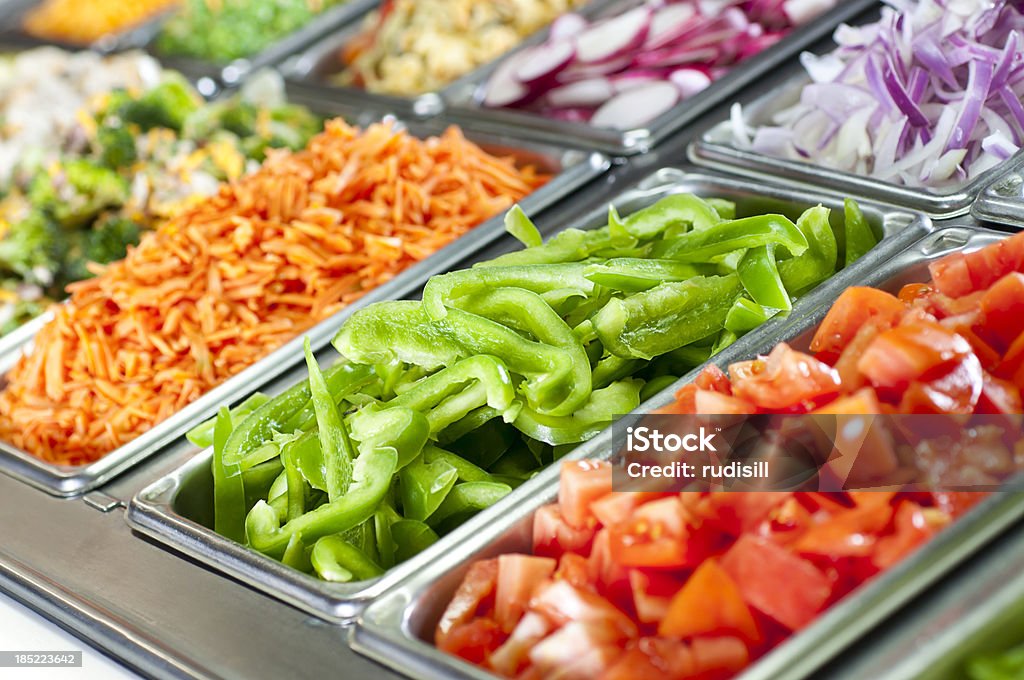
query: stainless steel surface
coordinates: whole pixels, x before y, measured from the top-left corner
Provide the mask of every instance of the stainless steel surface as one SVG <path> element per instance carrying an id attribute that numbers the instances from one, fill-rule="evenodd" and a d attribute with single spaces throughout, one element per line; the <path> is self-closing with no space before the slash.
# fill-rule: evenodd
<path id="1" fill-rule="evenodd" d="M 442 610 L 471 562 L 503 552 L 530 550 L 530 519 L 537 508 L 557 499 L 558 471 L 553 467 L 516 491 L 522 495 L 482 512 L 463 528 L 459 549 L 443 553 L 405 582 L 371 604 L 358 619 L 353 636 L 353 648 L 379 662 L 415 678 L 493 678 L 491 674 L 438 650 L 427 642 Z M 840 652 L 1024 516 L 1024 493 L 998 493 L 990 497 L 901 563 L 866 584 L 818 618 L 816 622 L 758 661 L 742 674 L 742 680 L 795 680 L 810 677 Z M 894 258 L 861 269 L 861 283 L 895 290 L 907 282 L 928 280 L 927 263 L 962 247 L 972 251 L 1006 235 L 960 227 L 932 233 Z M 804 349 L 829 307 L 820 295 L 810 310 L 795 311 L 790 323 L 774 332 L 761 333 L 742 358 L 767 353 L 780 339 Z M 610 430 L 575 451 L 573 457 L 606 458 L 613 453 Z M 666 390 L 648 403 L 645 410 L 662 407 L 673 400 L 673 390 Z M 724 364 L 732 360 L 723 354 L 715 363 Z M 693 379 L 693 373 L 680 383 Z"/>
<path id="2" fill-rule="evenodd" d="M 432 117 L 444 113 L 446 100 L 454 97 L 454 93 L 486 78 L 503 59 L 521 49 L 538 44 L 547 39 L 548 29 L 544 28 L 527 37 L 514 49 L 490 62 L 479 67 L 444 88 L 406 97 L 398 95 L 371 93 L 361 88 L 332 85 L 331 78 L 344 70 L 339 54 L 363 29 L 362 21 L 350 23 L 285 61 L 281 70 L 289 78 L 303 82 L 314 83 L 329 88 L 335 97 L 349 99 L 353 97 L 367 101 L 371 106 L 397 112 L 409 111 L 417 117 Z M 577 12 L 589 18 L 594 16 L 621 0 L 591 0 Z"/>
<path id="3" fill-rule="evenodd" d="M 1024 228 L 1024 159 L 1024 155 L 1016 162 L 1010 163 L 1010 167 L 1002 169 L 1002 174 L 983 190 L 971 208 L 972 215 L 980 221 L 1017 228 Z"/>
<path id="4" fill-rule="evenodd" d="M 330 584 L 300 572 L 216 534 L 209 527 L 212 517 L 212 478 L 210 472 L 212 452 L 208 449 L 174 472 L 155 481 L 131 500 L 126 518 L 135 529 L 203 563 L 297 607 L 332 620 L 343 620 L 355 616 L 368 602 L 402 580 L 424 570 L 479 530 L 471 525 L 450 534 L 429 549 L 393 569 L 377 580 L 348 584 Z M 807 208 L 820 203 L 835 208 L 836 224 L 841 225 L 842 199 L 835 196 L 802 193 L 776 187 L 755 186 L 749 182 L 705 174 L 688 173 L 678 168 L 664 168 L 641 181 L 638 186 L 612 199 L 623 216 L 644 208 L 670 193 L 688 193 L 734 200 L 740 215 L 780 212 L 794 218 Z M 883 238 L 878 248 L 861 263 L 837 275 L 837 279 L 798 301 L 789 319 L 778 319 L 749 335 L 720 355 L 719 362 L 742 356 L 747 345 L 764 345 L 763 336 L 775 337 L 774 328 L 785 327 L 817 306 L 822 295 L 831 296 L 839 287 L 864 275 L 865 269 L 903 250 L 931 227 L 926 217 L 866 203 L 862 208 L 873 227 Z M 535 487 L 527 485 L 511 494 L 493 509 L 497 515 L 528 502 Z M 565 226 L 589 229 L 606 225 L 607 209 L 602 207 Z M 293 385 L 306 377 L 305 367 L 298 366 L 280 379 Z M 333 363 L 339 356 L 329 348 L 319 358 L 322 363 Z M 580 451 L 593 451 L 586 444 Z M 238 400 L 249 394 L 235 394 Z"/>
<path id="5" fill-rule="evenodd" d="M 0 471 L 57 495 L 70 496 L 95 488 L 142 461 L 179 437 L 193 424 L 212 415 L 219 405 L 232 402 L 236 396 L 275 377 L 301 360 L 302 337 L 297 337 L 244 371 L 226 381 L 152 429 L 92 464 L 81 466 L 60 466 L 50 464 L 0 441 Z M 467 126 L 465 136 L 493 154 L 515 156 L 520 163 L 531 164 L 555 176 L 550 182 L 519 202 L 528 213 L 539 214 L 556 202 L 572 194 L 607 170 L 610 161 L 600 154 L 544 144 L 515 141 L 506 136 L 476 132 Z M 441 272 L 504 234 L 503 215 L 497 215 L 428 258 L 416 264 L 346 308 L 306 332 L 315 350 L 326 346 L 342 321 L 355 311 L 375 301 L 401 297 L 415 290 L 432 274 Z M 377 120 L 380 115 L 357 106 L 325 100 L 322 89 L 292 83 L 288 90 L 289 101 L 306 105 L 324 115 L 341 115 L 348 119 Z M 30 348 L 32 328 L 18 333 L 16 339 L 0 341 L 0 374 L 7 371 L 22 349 Z M 445 125 L 424 121 L 405 124 L 413 134 L 423 136 L 441 133 Z"/>
<path id="6" fill-rule="evenodd" d="M 837 3 L 836 7 L 808 24 L 792 31 L 787 37 L 756 56 L 741 63 L 706 89 L 643 126 L 622 131 L 597 128 L 589 125 L 552 120 L 538 114 L 510 109 L 486 109 L 479 106 L 482 90 L 500 62 L 493 64 L 454 84 L 443 92 L 446 117 L 454 123 L 469 122 L 483 124 L 494 130 L 516 130 L 521 136 L 547 141 L 571 139 L 573 144 L 586 145 L 617 155 L 633 155 L 646 152 L 685 126 L 695 121 L 734 94 L 762 79 L 792 60 L 800 51 L 831 33 L 838 24 L 847 21 L 878 4 L 876 0 L 851 0 Z M 622 2 L 599 8 L 598 16 L 608 15 L 609 10 L 620 11 Z"/>
<path id="7" fill-rule="evenodd" d="M 726 115 L 700 135 L 688 148 L 688 157 L 694 163 L 752 177 L 783 179 L 806 186 L 825 188 L 921 211 L 935 218 L 948 219 L 968 213 L 977 196 L 1000 172 L 1005 165 L 990 170 L 967 182 L 944 188 L 912 187 L 874 179 L 797 160 L 768 156 L 734 146 L 730 117 Z M 776 113 L 798 102 L 801 90 L 810 80 L 797 60 L 791 60 L 766 78 L 757 91 L 744 93 L 736 99 L 742 105 L 744 122 L 752 128 L 771 124 Z M 822 55 L 835 48 L 835 43 L 830 39 L 815 46 L 811 51 Z M 868 12 L 857 23 L 875 20 L 877 12 Z"/>
<path id="8" fill-rule="evenodd" d="M 986 551 L 974 569 L 963 571 L 906 610 L 896 623 L 878 631 L 871 636 L 878 641 L 870 653 L 852 657 L 836 667 L 832 680 L 859 680 L 863 678 L 884 678 L 888 680 L 943 680 L 966 677 L 965 663 L 973 654 L 1003 651 L 1024 644 L 1024 527 L 1021 523 L 1004 541 Z"/>

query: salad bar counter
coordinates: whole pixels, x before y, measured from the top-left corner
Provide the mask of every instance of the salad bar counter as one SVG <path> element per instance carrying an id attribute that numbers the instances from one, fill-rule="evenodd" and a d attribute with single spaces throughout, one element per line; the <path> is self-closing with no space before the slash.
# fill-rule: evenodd
<path id="1" fill-rule="evenodd" d="M 582 0 L 407 1 L 187 0 L 156 2 L 0 0 L 0 589 L 144 676 L 159 678 L 787 678 L 1024 678 L 1024 442 L 1024 179 L 1024 11 L 1017 2 Z M 623 423 L 639 418 L 752 417 L 955 417 L 962 427 L 911 447 L 871 440 L 871 460 L 896 479 L 871 489 L 623 490 L 616 481 Z M 917 460 L 941 462 L 924 485 L 894 474 Z"/>

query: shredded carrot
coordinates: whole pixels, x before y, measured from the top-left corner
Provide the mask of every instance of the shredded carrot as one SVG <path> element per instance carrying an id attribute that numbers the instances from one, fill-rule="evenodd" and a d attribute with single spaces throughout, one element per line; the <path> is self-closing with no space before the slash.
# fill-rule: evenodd
<path id="1" fill-rule="evenodd" d="M 361 131 L 336 119 L 301 152 L 272 151 L 256 173 L 221 188 L 218 195 L 193 206 L 144 237 L 125 259 L 107 266 L 97 277 L 70 286 L 71 298 L 37 336 L 32 349 L 10 371 L 6 388 L 0 394 L 0 438 L 49 462 L 73 465 L 90 463 L 141 434 L 220 383 L 475 226 L 506 209 L 547 180 L 532 167 L 517 168 L 512 159 L 492 157 L 451 128 L 440 137 L 423 141 L 383 123 Z"/>

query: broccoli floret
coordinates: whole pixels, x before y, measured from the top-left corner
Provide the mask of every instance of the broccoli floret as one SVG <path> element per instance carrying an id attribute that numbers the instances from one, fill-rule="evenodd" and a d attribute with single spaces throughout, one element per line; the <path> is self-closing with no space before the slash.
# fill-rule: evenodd
<path id="1" fill-rule="evenodd" d="M 168 75 L 163 82 L 145 93 L 139 98 L 122 103 L 117 111 L 118 116 L 125 124 L 136 124 L 144 131 L 159 127 L 168 128 L 180 132 L 187 118 L 202 105 L 202 99 L 181 75 Z"/>
<path id="2" fill-rule="evenodd" d="M 124 258 L 128 245 L 138 245 L 142 227 L 131 220 L 117 215 L 112 215 L 98 221 L 91 229 L 66 234 L 70 244 L 59 278 L 59 283 L 63 286 L 69 283 L 86 279 L 92 276 L 87 267 L 90 262 L 105 264 Z"/>
<path id="3" fill-rule="evenodd" d="M 130 167 L 137 158 L 135 135 L 130 130 L 120 126 L 103 126 L 98 130 L 96 142 L 97 146 L 97 152 L 102 163 L 112 169 L 118 169 Z"/>
<path id="4" fill-rule="evenodd" d="M 66 245 L 59 228 L 46 214 L 38 210 L 33 210 L 24 218 L 10 225 L 0 242 L 0 264 L 5 269 L 16 274 L 27 282 L 49 287 L 54 283 L 57 273 L 60 269 Z"/>
<path id="5" fill-rule="evenodd" d="M 51 215 L 61 227 L 74 228 L 84 225 L 106 208 L 123 206 L 129 197 L 130 188 L 126 180 L 112 170 L 87 159 L 71 159 L 66 161 L 55 171 L 38 173 L 32 182 L 28 194 L 29 199 L 34 207 Z"/>

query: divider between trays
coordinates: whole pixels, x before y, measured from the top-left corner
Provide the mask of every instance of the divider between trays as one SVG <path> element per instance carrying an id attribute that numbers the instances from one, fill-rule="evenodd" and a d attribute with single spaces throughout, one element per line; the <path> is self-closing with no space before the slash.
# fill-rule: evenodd
<path id="1" fill-rule="evenodd" d="M 1024 150 L 1004 163 L 960 184 L 943 188 L 912 187 L 832 169 L 813 163 L 771 156 L 736 147 L 732 140 L 732 123 L 727 114 L 726 118 L 698 131 L 687 149 L 688 160 L 698 165 L 757 179 L 784 179 L 805 187 L 824 187 L 853 197 L 873 200 L 920 211 L 936 219 L 949 219 L 967 214 L 981 192 L 1007 167 L 1024 162 Z M 800 100 L 801 89 L 811 81 L 799 60 L 791 60 L 780 64 L 758 87 L 739 94 L 734 102 L 743 106 L 743 119 L 746 124 L 771 124 L 774 113 Z M 880 7 L 850 15 L 856 26 L 878 20 Z M 809 51 L 818 55 L 832 52 L 838 46 L 830 36 L 810 46 Z"/>
<path id="2" fill-rule="evenodd" d="M 212 415 L 220 404 L 269 381 L 301 361 L 303 336 L 309 335 L 314 351 L 325 347 L 342 321 L 357 310 L 373 302 L 404 296 L 416 291 L 433 274 L 443 272 L 469 255 L 504 235 L 503 215 L 497 215 L 371 292 L 218 386 L 156 426 L 94 463 L 77 467 L 52 465 L 0 441 L 0 471 L 54 495 L 74 496 L 96 488 L 151 456 L 181 436 L 192 425 Z M 527 212 L 537 215 L 604 173 L 609 167 L 609 159 L 597 153 L 515 140 L 463 127 L 467 139 L 505 154 L 512 153 L 527 162 L 546 164 L 554 176 L 549 182 L 519 202 Z M 323 115 L 356 118 L 363 114 L 363 124 L 370 122 L 360 106 L 326 100 L 321 89 L 292 84 L 287 96 Z M 31 343 L 33 335 L 28 331 L 7 342 L 0 342 L 0 353 L 20 354 Z M 444 126 L 437 123 L 399 121 L 416 136 L 443 133 Z M 371 114 L 369 118 L 379 120 L 380 116 Z M 0 371 L 10 367 L 0 363 Z"/>
<path id="3" fill-rule="evenodd" d="M 557 480 L 558 465 L 551 466 L 420 554 L 394 567 L 376 580 L 346 584 L 330 584 L 290 568 L 219 535 L 177 511 L 180 496 L 188 482 L 209 469 L 212 454 L 210 449 L 170 474 L 153 481 L 132 499 L 125 517 L 133 528 L 218 570 L 312 614 L 331 620 L 346 620 L 356 615 L 370 600 L 405 579 L 428 568 L 436 560 L 481 530 L 482 524 L 532 502 L 533 495 L 553 479 Z M 924 216 L 867 202 L 861 207 L 883 236 L 878 245 L 854 265 L 844 269 L 797 301 L 790 316 L 771 319 L 711 359 L 719 364 L 747 357 L 786 335 L 816 309 L 837 297 L 846 286 L 861 281 L 888 259 L 901 252 L 931 229 L 931 222 Z M 809 193 L 679 168 L 665 168 L 654 173 L 612 200 L 623 215 L 645 207 L 667 194 L 684 193 L 721 197 L 781 211 L 784 204 L 795 213 L 820 203 L 841 209 L 843 198 L 835 194 Z M 610 426 L 598 437 L 577 447 L 566 459 L 599 456 L 611 433 Z M 596 228 L 606 223 L 606 208 L 600 207 L 571 222 L 557 227 Z M 674 385 L 641 406 L 641 410 L 660 407 L 674 392 Z M 295 367 L 291 374 L 296 382 L 302 379 L 306 369 Z M 234 392 L 234 402 L 246 397 L 251 390 Z"/>
<path id="4" fill-rule="evenodd" d="M 518 498 L 508 498 L 475 516 L 450 536 L 457 549 L 440 552 L 412 577 L 384 594 L 362 613 L 351 636 L 353 649 L 409 677 L 494 679 L 491 673 L 440 651 L 426 640 L 470 563 L 508 551 L 530 549 L 529 523 L 534 511 L 557 498 L 560 473 L 556 464 L 529 482 L 531 493 Z M 744 680 L 796 680 L 806 678 L 943 575 L 1024 516 L 1024 493 L 995 494 L 905 559 L 824 612 L 814 623 L 766 655 L 742 674 Z M 911 268 L 963 248 L 974 249 L 1006 235 L 970 227 L 955 227 L 925 235 L 891 258 L 863 268 L 861 284 L 883 287 Z M 817 296 L 816 304 L 773 333 L 760 334 L 757 340 L 726 358 L 727 349 L 718 356 L 720 365 L 766 353 L 778 342 L 806 336 L 823 319 L 839 290 Z M 606 459 L 613 454 L 610 428 L 569 455 L 567 459 Z M 639 409 L 646 413 L 672 402 L 674 389 L 668 388 Z M 701 370 L 697 368 L 676 385 L 690 383 Z"/>

